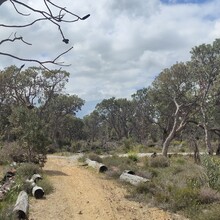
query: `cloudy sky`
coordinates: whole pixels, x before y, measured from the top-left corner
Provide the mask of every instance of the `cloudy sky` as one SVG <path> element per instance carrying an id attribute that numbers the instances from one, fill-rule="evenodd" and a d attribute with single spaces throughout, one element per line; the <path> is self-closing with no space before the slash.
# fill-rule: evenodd
<path id="1" fill-rule="evenodd" d="M 30 42 L 34 45 L 29 46 L 18 43 L 4 44 L 0 46 L 0 51 L 12 53 L 22 57 L 29 57 L 41 59 L 51 59 L 71 46 L 75 48 L 59 60 L 71 65 L 72 66 L 63 68 L 71 74 L 66 90 L 68 94 L 76 94 L 85 100 L 86 104 L 81 114 L 86 114 L 93 110 L 96 103 L 106 98 L 114 97 L 119 98 L 128 98 L 139 89 L 149 86 L 154 79 L 164 68 L 169 67 L 179 61 L 185 61 L 190 59 L 190 51 L 192 47 L 205 43 L 212 43 L 215 39 L 220 37 L 220 0 L 97 0 L 93 1 L 89 0 L 63 0 L 61 5 L 82 17 L 88 13 L 92 15 L 87 20 L 74 23 L 68 23 L 63 26 L 63 31 L 65 35 L 70 41 L 69 45 L 65 45 L 62 40 L 56 27 L 49 23 L 37 23 L 33 27 L 22 30 L 10 30 L 0 27 L 0 40 L 8 37 L 11 33 L 16 31 L 18 35 L 22 35 L 26 41 Z M 10 2 L 6 2 L 0 6 L 0 23 L 14 24 L 15 23 L 25 23 L 30 17 L 23 17 L 18 15 L 12 8 Z M 7 57 L 0 56 L 0 69 L 12 64 L 21 65 L 22 63 Z M 43 0 L 22 0 L 37 8 L 43 8 L 42 4 Z M 55 0 L 59 5 L 61 1 Z"/>

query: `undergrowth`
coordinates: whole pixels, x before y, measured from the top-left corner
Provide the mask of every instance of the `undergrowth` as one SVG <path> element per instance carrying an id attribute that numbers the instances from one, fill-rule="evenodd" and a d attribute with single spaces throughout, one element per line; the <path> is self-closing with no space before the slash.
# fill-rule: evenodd
<path id="1" fill-rule="evenodd" d="M 174 212 L 184 215 L 190 219 L 207 220 L 215 220 L 220 219 L 220 211 L 217 207 L 220 201 L 220 162 L 219 158 L 206 155 L 202 156 L 200 165 L 194 163 L 193 158 L 189 156 L 185 157 L 176 155 L 170 158 L 166 158 L 161 156 L 157 156 L 154 158 L 137 158 L 132 155 L 127 157 L 119 157 L 115 156 L 107 158 L 103 158 L 103 162 L 110 168 L 107 174 L 117 179 L 124 170 L 131 170 L 143 177 L 150 179 L 150 181 L 146 183 L 142 183 L 137 186 L 128 187 L 130 194 L 127 198 L 140 202 L 146 203 Z"/>

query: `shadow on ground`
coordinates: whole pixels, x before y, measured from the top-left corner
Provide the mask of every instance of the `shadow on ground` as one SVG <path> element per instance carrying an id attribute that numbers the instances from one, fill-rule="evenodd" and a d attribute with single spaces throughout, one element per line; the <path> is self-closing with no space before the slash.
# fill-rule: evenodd
<path id="1" fill-rule="evenodd" d="M 60 171 L 54 170 L 44 170 L 45 173 L 50 176 L 69 176 L 65 173 Z"/>

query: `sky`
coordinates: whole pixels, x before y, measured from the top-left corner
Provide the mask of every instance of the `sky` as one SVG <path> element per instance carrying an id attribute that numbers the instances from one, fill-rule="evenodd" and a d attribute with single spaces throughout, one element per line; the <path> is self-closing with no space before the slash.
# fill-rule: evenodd
<path id="1" fill-rule="evenodd" d="M 120 98 L 130 98 L 137 90 L 149 86 L 155 78 L 164 68 L 168 68 L 177 62 L 190 60 L 190 50 L 195 46 L 205 43 L 205 44 L 212 43 L 215 39 L 220 37 L 220 0 L 98 0 L 94 1 L 88 0 L 64 0 L 62 1 L 54 0 L 55 3 L 61 4 L 74 13 L 82 17 L 87 14 L 92 14 L 89 18 L 83 21 L 65 24 L 62 26 L 64 34 L 71 42 L 67 45 L 64 44 L 57 28 L 49 22 L 45 23 L 38 23 L 29 28 L 14 30 L 0 27 L 0 40 L 9 37 L 11 34 L 16 32 L 18 36 L 23 36 L 24 40 L 33 43 L 31 47 L 18 42 L 0 45 L 0 52 L 8 52 L 23 57 L 30 57 L 40 59 L 51 59 L 72 46 L 75 48 L 65 55 L 59 60 L 72 65 L 62 68 L 70 73 L 70 78 L 65 92 L 69 94 L 75 94 L 84 99 L 86 103 L 79 115 L 80 117 L 89 113 L 94 110 L 95 105 L 105 99 L 113 97 Z M 23 23 L 35 17 L 33 15 L 24 17 L 17 14 L 8 0 L 0 6 L 0 23 L 14 24 Z M 0 69 L 13 64 L 20 66 L 24 63 L 11 58 L 0 56 Z M 42 4 L 43 0 L 22 0 L 37 8 L 43 9 Z M 36 66 L 37 64 L 31 62 L 30 66 Z M 56 66 L 52 68 L 60 68 Z"/>

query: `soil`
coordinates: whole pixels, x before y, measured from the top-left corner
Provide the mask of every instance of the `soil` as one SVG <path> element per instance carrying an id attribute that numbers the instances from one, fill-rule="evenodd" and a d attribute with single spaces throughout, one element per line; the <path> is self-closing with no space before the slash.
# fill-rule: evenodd
<path id="1" fill-rule="evenodd" d="M 52 194 L 48 195 L 44 199 L 38 200 L 31 198 L 30 203 L 29 220 L 183 220 L 184 218 L 164 211 L 157 208 L 148 207 L 147 205 L 127 200 L 125 197 L 127 194 L 126 188 L 121 184 L 114 180 L 106 179 L 104 174 L 99 174 L 89 168 L 78 165 L 76 158 L 72 157 L 54 157 L 50 156 L 44 168 L 44 169 L 53 185 L 55 189 Z"/>

